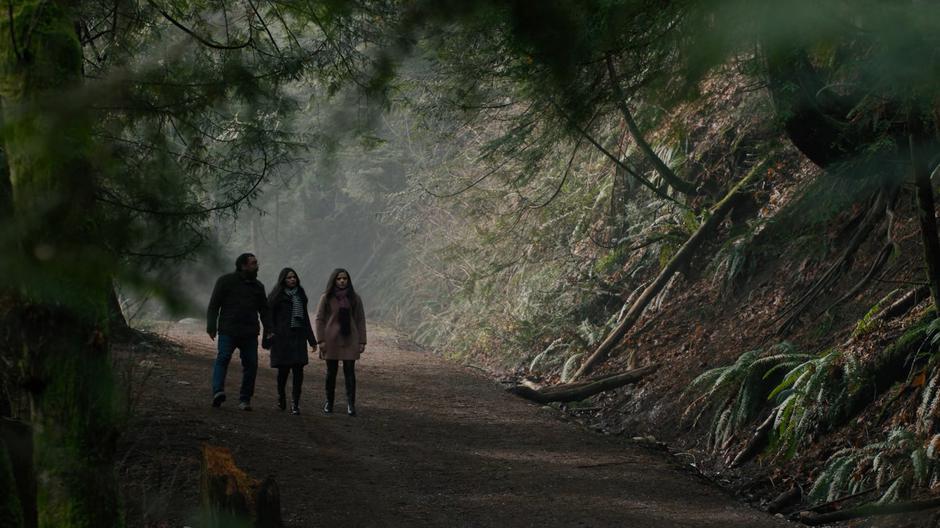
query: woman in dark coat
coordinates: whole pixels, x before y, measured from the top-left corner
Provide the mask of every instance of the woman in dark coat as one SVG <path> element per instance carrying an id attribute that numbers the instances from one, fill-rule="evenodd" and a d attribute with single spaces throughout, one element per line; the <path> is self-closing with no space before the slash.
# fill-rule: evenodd
<path id="1" fill-rule="evenodd" d="M 288 374 L 293 373 L 291 414 L 299 415 L 299 400 L 303 378 L 303 368 L 308 362 L 307 343 L 315 350 L 317 346 L 308 311 L 308 299 L 296 272 L 290 268 L 284 268 L 280 273 L 277 284 L 269 294 L 268 299 L 274 332 L 274 336 L 271 343 L 270 366 L 278 369 L 277 383 L 278 395 L 278 407 L 283 411 L 286 407 L 285 391 Z"/>
<path id="2" fill-rule="evenodd" d="M 316 324 L 320 358 L 327 362 L 326 393 L 326 402 L 322 410 L 328 414 L 333 411 L 334 394 L 339 361 L 342 359 L 347 400 L 347 413 L 351 416 L 356 416 L 355 401 L 356 386 L 355 365 L 366 345 L 366 325 L 362 300 L 354 290 L 349 273 L 344 269 L 335 269 L 331 275 L 317 308 Z"/>

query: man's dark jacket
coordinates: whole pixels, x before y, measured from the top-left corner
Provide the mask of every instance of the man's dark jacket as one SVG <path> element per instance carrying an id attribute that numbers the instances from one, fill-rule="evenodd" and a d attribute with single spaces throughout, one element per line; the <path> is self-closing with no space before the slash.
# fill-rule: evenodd
<path id="1" fill-rule="evenodd" d="M 272 327 L 264 286 L 256 279 L 247 277 L 239 271 L 221 276 L 216 283 L 209 304 L 207 314 L 207 332 L 214 333 L 241 337 L 259 334 L 259 314 L 266 333 L 270 332 Z"/>

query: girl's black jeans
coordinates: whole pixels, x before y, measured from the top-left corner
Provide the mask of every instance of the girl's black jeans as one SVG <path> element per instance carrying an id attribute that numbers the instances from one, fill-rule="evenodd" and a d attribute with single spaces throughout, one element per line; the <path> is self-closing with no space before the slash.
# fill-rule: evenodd
<path id="1" fill-rule="evenodd" d="M 355 403 L 356 382 L 355 371 L 355 360 L 343 360 L 343 370 L 347 401 L 349 403 Z M 327 371 L 325 387 L 327 402 L 334 403 L 334 396 L 339 360 L 326 360 L 327 366 Z"/>

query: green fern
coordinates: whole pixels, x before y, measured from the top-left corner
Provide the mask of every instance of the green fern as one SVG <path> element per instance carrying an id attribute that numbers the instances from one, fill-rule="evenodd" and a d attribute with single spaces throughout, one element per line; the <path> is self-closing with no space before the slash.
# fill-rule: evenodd
<path id="1" fill-rule="evenodd" d="M 865 334 L 869 332 L 873 329 L 873 321 L 882 310 L 883 305 L 900 290 L 897 289 L 893 290 L 883 297 L 873 306 L 869 310 L 858 322 L 852 334 L 853 337 L 857 337 Z"/>
<path id="2" fill-rule="evenodd" d="M 851 358 L 844 358 L 839 350 L 828 350 L 791 368 L 784 376 L 782 381 L 770 392 L 768 399 L 777 399 L 774 429 L 776 433 L 774 442 L 778 451 L 784 452 L 789 456 L 794 455 L 798 449 L 807 443 L 822 426 L 829 423 L 842 412 L 849 400 L 849 396 L 863 383 L 862 372 L 857 362 Z"/>
<path id="3" fill-rule="evenodd" d="M 898 428 L 891 431 L 883 442 L 877 442 L 857 448 L 849 448 L 838 451 L 828 459 L 823 470 L 816 479 L 809 493 L 809 501 L 831 501 L 860 491 L 873 486 L 881 493 L 877 503 L 893 502 L 907 497 L 915 486 L 929 486 L 936 482 L 940 465 L 932 449 L 933 441 L 925 444 L 922 437 L 907 429 Z"/>
<path id="4" fill-rule="evenodd" d="M 934 487 L 940 480 L 940 434 L 931 434 L 940 395 L 940 367 L 934 367 L 924 387 L 917 413 L 916 425 L 913 429 L 897 428 L 889 432 L 885 440 L 857 448 L 849 448 L 838 451 L 829 458 L 823 470 L 816 479 L 808 497 L 812 500 L 826 501 L 857 492 L 873 485 L 881 494 L 877 502 L 883 504 L 907 498 L 915 487 Z"/>
<path id="5" fill-rule="evenodd" d="M 570 381 L 578 364 L 578 360 L 584 353 L 577 353 L 570 356 L 565 362 L 560 376 L 563 383 L 566 383 Z"/>
<path id="6" fill-rule="evenodd" d="M 773 386 L 774 373 L 789 368 L 813 356 L 798 353 L 790 343 L 785 342 L 774 346 L 765 354 L 760 350 L 752 350 L 741 355 L 733 364 L 708 370 L 693 380 L 685 393 L 700 392 L 699 396 L 689 404 L 683 416 L 684 420 L 694 414 L 693 427 L 697 425 L 701 417 L 709 410 L 714 410 L 714 415 L 708 437 L 712 449 L 723 445 L 742 427 L 755 419 L 766 404 L 767 394 Z"/>
<path id="7" fill-rule="evenodd" d="M 766 222 L 756 221 L 746 226 L 743 232 L 732 236 L 720 246 L 709 265 L 712 275 L 712 284 L 719 287 L 723 296 L 729 295 L 734 292 L 735 285 L 742 281 L 748 274 L 752 272 L 755 265 L 752 255 L 755 235 Z"/>
<path id="8" fill-rule="evenodd" d="M 534 371 L 538 368 L 542 368 L 549 367 L 560 362 L 560 356 L 556 355 L 555 352 L 568 349 L 571 345 L 563 341 L 562 338 L 558 338 L 553 341 L 541 352 L 533 358 L 529 365 L 529 371 Z"/>

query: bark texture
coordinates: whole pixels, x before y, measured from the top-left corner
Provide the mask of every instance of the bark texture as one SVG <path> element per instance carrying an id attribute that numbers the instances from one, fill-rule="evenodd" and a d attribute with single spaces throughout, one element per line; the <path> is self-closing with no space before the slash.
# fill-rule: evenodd
<path id="1" fill-rule="evenodd" d="M 107 299 L 111 259 L 102 248 L 96 230 L 91 130 L 88 112 L 92 99 L 82 89 L 82 50 L 75 24 L 77 6 L 74 2 L 27 0 L 10 4 L 9 13 L 0 22 L 0 98 L 3 110 L 3 144 L 9 170 L 14 226 L 20 252 L 6 256 L 9 272 L 16 279 L 9 294 L 17 300 L 15 320 L 19 350 L 23 352 L 32 417 L 37 495 L 38 525 L 61 528 L 122 526 L 114 468 L 116 437 L 114 395 L 107 334 Z"/>

